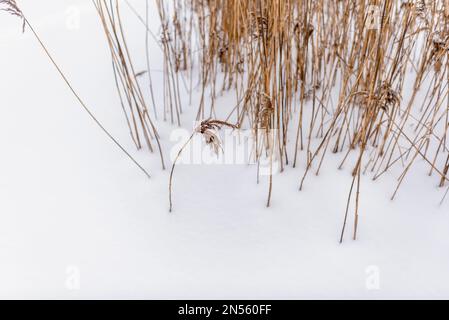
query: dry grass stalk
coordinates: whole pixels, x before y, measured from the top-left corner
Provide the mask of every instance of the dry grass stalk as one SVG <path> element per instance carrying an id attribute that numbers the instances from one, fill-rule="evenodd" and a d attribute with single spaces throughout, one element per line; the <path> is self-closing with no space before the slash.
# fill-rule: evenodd
<path id="1" fill-rule="evenodd" d="M 23 20 L 23 32 L 26 25 L 30 29 L 33 35 L 47 56 L 51 63 L 56 69 L 60 76 L 77 100 L 83 109 L 108 138 L 150 179 L 150 175 L 131 155 L 111 134 L 96 117 L 91 110 L 81 98 L 75 90 L 68 79 L 63 72 L 33 27 L 16 3 L 15 0 L 0 0 L 0 5 L 6 6 L 0 10 L 5 11 L 13 15 L 18 17 Z"/>

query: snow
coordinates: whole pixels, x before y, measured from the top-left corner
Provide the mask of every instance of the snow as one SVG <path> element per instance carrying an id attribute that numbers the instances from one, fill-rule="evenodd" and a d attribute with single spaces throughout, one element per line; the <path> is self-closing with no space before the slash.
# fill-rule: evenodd
<path id="1" fill-rule="evenodd" d="M 241 165 L 179 165 L 174 173 L 174 213 L 168 213 L 168 186 L 169 170 L 161 171 L 158 155 L 136 150 L 130 138 L 115 89 L 109 53 L 96 13 L 89 0 L 36 1 L 22 0 L 19 4 L 80 95 L 106 127 L 153 176 L 148 180 L 104 135 L 81 108 L 48 60 L 29 30 L 22 35 L 19 20 L 0 14 L 0 144 L 2 148 L 0 160 L 0 298 L 87 299 L 99 298 L 176 299 L 252 298 L 281 299 L 317 298 L 368 299 L 395 298 L 449 298 L 449 203 L 438 205 L 445 191 L 437 188 L 438 180 L 427 175 L 427 165 L 423 162 L 417 163 L 394 201 L 390 201 L 400 171 L 390 172 L 377 182 L 363 176 L 358 241 L 350 240 L 352 218 L 343 244 L 338 243 L 351 178 L 349 165 L 342 170 L 337 170 L 341 155 L 329 154 L 319 176 L 309 176 L 303 192 L 297 190 L 305 167 L 303 153 L 298 168 L 287 167 L 285 172 L 274 176 L 272 208 L 265 208 L 268 187 L 266 177 L 257 186 L 255 166 Z M 123 4 L 123 15 L 127 18 L 130 45 L 138 70 L 144 70 L 146 65 L 144 44 L 145 30 L 130 10 Z M 162 85 L 162 53 L 152 41 L 151 58 L 155 90 L 160 96 Z M 199 97 L 196 93 L 190 108 L 187 94 L 183 95 L 184 108 L 183 127 L 190 132 Z M 169 141 L 175 127 L 160 120 L 157 124 L 167 156 L 176 141 Z M 220 106 L 227 107 L 235 100 L 231 92 L 216 101 Z M 158 22 L 154 11 L 151 28 L 157 34 Z M 145 2 L 134 0 L 132 4 L 141 9 Z M 79 13 L 79 28 L 73 22 Z M 379 285 L 371 285 L 374 278 Z"/>

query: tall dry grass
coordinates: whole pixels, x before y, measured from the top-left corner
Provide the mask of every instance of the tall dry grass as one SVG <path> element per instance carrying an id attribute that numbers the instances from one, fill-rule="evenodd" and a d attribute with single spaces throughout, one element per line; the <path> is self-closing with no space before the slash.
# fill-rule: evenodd
<path id="1" fill-rule="evenodd" d="M 165 55 L 168 64 L 175 64 L 175 68 L 167 69 L 167 78 L 174 77 L 173 72 L 191 75 L 196 70 L 201 96 L 196 120 L 215 118 L 217 111 L 216 99 L 224 90 L 234 90 L 237 95 L 236 104 L 222 120 L 233 122 L 239 128 L 251 128 L 256 138 L 260 132 L 274 132 L 276 144 L 267 143 L 267 139 L 256 139 L 256 158 L 265 150 L 281 162 L 281 170 L 288 165 L 297 166 L 299 157 L 306 157 L 306 169 L 299 181 L 299 189 L 303 188 L 310 173 L 318 174 L 329 152 L 342 154 L 340 168 L 351 165 L 353 180 L 350 187 L 341 236 L 342 242 L 347 226 L 349 212 L 353 212 L 353 239 L 357 236 L 361 187 L 361 175 L 369 173 L 377 180 L 394 167 L 402 171 L 392 198 L 396 196 L 406 177 L 419 160 L 429 164 L 429 175 L 436 175 L 440 187 L 447 186 L 449 166 L 448 145 L 447 141 L 449 112 L 448 90 L 449 2 L 445 0 L 436 1 L 348 0 L 335 1 L 325 0 L 184 0 L 168 1 L 158 0 L 157 4 L 161 19 Z M 272 196 L 273 176 L 269 176 L 268 207 Z"/>

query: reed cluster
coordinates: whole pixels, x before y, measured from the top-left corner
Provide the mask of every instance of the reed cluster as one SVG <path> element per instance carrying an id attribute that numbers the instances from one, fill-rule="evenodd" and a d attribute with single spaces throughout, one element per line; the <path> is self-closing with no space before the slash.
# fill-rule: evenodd
<path id="1" fill-rule="evenodd" d="M 149 70 L 143 73 L 136 73 L 130 51 L 129 51 L 122 21 L 121 14 L 121 7 L 118 0 L 111 1 L 97 0 L 92 0 L 100 18 L 111 54 L 112 66 L 119 98 L 132 139 L 138 150 L 142 148 L 143 142 L 152 153 L 153 151 L 153 145 L 152 140 L 156 141 L 161 158 L 162 168 L 165 169 L 164 159 L 158 133 L 154 124 L 145 100 L 143 92 L 138 80 L 138 77 L 148 73 L 150 86 L 149 91 L 151 94 L 155 118 L 157 116 L 152 85 L 151 74 Z M 149 58 L 149 54 L 147 50 L 147 62 Z"/>
<path id="2" fill-rule="evenodd" d="M 296 166 L 302 154 L 306 159 L 306 170 L 297 183 L 301 190 L 310 172 L 318 174 L 329 152 L 342 154 L 340 168 L 350 162 L 353 177 L 341 237 L 342 241 L 351 204 L 354 206 L 353 239 L 357 234 L 361 175 L 369 172 L 375 180 L 394 167 L 399 167 L 401 172 L 393 198 L 416 162 L 421 159 L 429 165 L 429 174 L 437 176 L 440 187 L 447 186 L 449 166 L 448 140 L 449 112 L 448 86 L 449 72 L 449 0 L 424 1 L 366 0 L 178 0 L 170 1 L 156 0 L 161 20 L 161 37 L 167 65 L 167 78 L 176 78 L 173 72 L 180 73 L 198 81 L 201 97 L 197 113 L 197 120 L 217 118 L 217 113 L 237 127 L 252 129 L 256 138 L 260 132 L 274 132 L 275 143 L 266 143 L 265 139 L 256 139 L 255 156 L 260 157 L 263 148 L 281 163 L 281 171 L 289 164 Z M 216 98 L 227 89 L 236 91 L 236 104 L 227 110 L 217 110 Z M 269 206 L 273 179 L 270 175 Z"/>

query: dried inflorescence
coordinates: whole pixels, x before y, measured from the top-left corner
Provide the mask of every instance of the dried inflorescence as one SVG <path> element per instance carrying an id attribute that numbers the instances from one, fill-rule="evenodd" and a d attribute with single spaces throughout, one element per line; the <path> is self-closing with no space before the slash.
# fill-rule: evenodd
<path id="1" fill-rule="evenodd" d="M 430 60 L 433 62 L 435 71 L 439 73 L 442 67 L 444 57 L 448 54 L 449 50 L 449 35 L 445 36 L 440 32 L 434 36 L 434 37 L 432 41 L 432 49 L 430 53 Z"/>
<path id="2" fill-rule="evenodd" d="M 260 106 L 259 115 L 259 122 L 260 128 L 265 129 L 270 129 L 271 118 L 275 110 L 274 109 L 272 102 L 272 98 L 266 93 L 261 93 L 259 96 L 259 108 Z"/>
<path id="3" fill-rule="evenodd" d="M 217 125 L 212 124 L 205 121 L 203 121 L 195 130 L 195 132 L 202 134 L 207 145 L 212 149 L 214 153 L 218 156 L 220 150 L 222 150 L 221 142 L 216 132 L 220 127 Z"/>
<path id="4" fill-rule="evenodd" d="M 268 22 L 268 17 L 263 15 L 261 12 L 250 12 L 250 29 L 252 33 L 253 38 L 256 39 L 261 37 L 268 36 L 269 27 Z"/>
<path id="5" fill-rule="evenodd" d="M 4 11 L 9 13 L 22 19 L 23 23 L 22 30 L 25 31 L 25 28 L 26 20 L 21 10 L 18 6 L 15 0 L 0 0 L 0 11 Z"/>
<path id="6" fill-rule="evenodd" d="M 218 156 L 220 150 L 222 150 L 221 142 L 216 132 L 225 127 L 233 129 L 237 129 L 237 126 L 227 122 L 218 120 L 209 119 L 201 122 L 199 126 L 194 131 L 201 134 L 204 138 L 207 145 L 209 145 L 214 152 Z"/>
<path id="7" fill-rule="evenodd" d="M 388 83 L 383 83 L 377 91 L 376 96 L 377 103 L 378 107 L 386 112 L 390 112 L 392 108 L 399 105 L 401 101 L 401 97 L 399 93 L 397 91 L 393 90 L 390 84 Z"/>
<path id="8" fill-rule="evenodd" d="M 425 0 L 416 0 L 415 7 L 415 9 L 418 15 L 425 16 L 427 11 L 427 7 L 426 2 Z"/>

